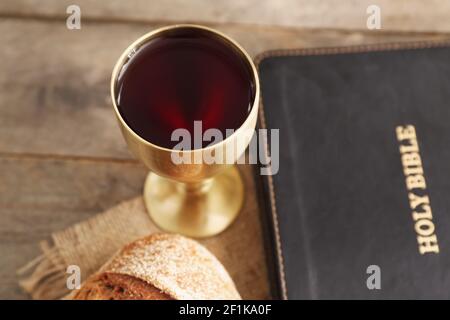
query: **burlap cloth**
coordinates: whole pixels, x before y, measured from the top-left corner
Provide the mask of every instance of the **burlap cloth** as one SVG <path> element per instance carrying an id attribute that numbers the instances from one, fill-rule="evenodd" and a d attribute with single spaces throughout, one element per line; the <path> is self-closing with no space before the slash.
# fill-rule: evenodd
<path id="1" fill-rule="evenodd" d="M 24 290 L 30 294 L 33 299 L 58 299 L 64 297 L 70 292 L 66 285 L 67 275 L 66 270 L 68 265 L 76 265 L 80 267 L 82 281 L 97 270 L 115 253 L 125 244 L 139 238 L 155 232 L 160 232 L 148 216 L 141 197 L 137 197 L 128 201 L 123 202 L 116 206 L 85 221 L 80 222 L 66 229 L 51 234 L 51 240 L 42 241 L 40 245 L 42 254 L 18 271 L 19 283 Z M 236 221 L 224 232 L 217 236 L 199 241 L 211 251 L 221 261 L 232 277 L 243 299 L 269 299 L 269 291 L 266 266 L 262 241 L 260 217 L 252 178 L 250 172 L 243 170 L 247 193 L 244 207 Z"/>

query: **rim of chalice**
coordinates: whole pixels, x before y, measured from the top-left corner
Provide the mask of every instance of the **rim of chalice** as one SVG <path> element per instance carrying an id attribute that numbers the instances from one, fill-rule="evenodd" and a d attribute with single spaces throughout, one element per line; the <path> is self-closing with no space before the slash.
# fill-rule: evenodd
<path id="1" fill-rule="evenodd" d="M 172 153 L 172 152 L 191 153 L 207 151 L 218 148 L 232 139 L 241 131 L 246 129 L 251 121 L 253 121 L 258 112 L 260 89 L 259 79 L 256 67 L 253 61 L 249 55 L 235 40 L 220 32 L 211 28 L 199 25 L 191 24 L 177 24 L 156 29 L 140 37 L 125 49 L 116 63 L 112 73 L 110 88 L 111 95 L 114 108 L 117 117 L 121 123 L 137 140 L 146 145 L 159 150 Z M 123 118 L 118 108 L 116 101 L 116 86 L 119 74 L 122 68 L 129 58 L 130 53 L 146 43 L 150 40 L 165 33 L 176 29 L 198 29 L 209 33 L 232 46 L 236 51 L 245 61 L 252 75 L 254 87 L 254 97 L 251 106 L 251 110 L 244 122 L 230 135 L 226 137 L 221 141 L 208 146 L 204 148 L 200 148 L 188 150 L 176 150 L 160 146 L 152 143 L 138 135 L 126 122 Z"/>

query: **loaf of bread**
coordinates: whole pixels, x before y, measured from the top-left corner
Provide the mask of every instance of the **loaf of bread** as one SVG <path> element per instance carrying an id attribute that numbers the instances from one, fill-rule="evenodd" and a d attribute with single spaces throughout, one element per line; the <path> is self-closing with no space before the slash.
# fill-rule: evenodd
<path id="1" fill-rule="evenodd" d="M 102 268 L 98 273 L 88 278 L 79 290 L 77 290 L 72 294 L 72 298 L 78 300 L 116 300 L 139 299 L 145 300 L 192 299 L 241 299 L 233 282 L 226 270 L 213 254 L 195 241 L 178 235 L 168 234 L 155 234 L 136 241 L 126 246 L 106 264 Z"/>

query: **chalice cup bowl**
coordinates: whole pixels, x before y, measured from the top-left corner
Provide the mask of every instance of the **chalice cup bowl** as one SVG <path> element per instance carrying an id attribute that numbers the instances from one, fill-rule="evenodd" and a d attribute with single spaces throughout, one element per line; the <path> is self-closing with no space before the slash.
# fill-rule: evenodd
<path id="1" fill-rule="evenodd" d="M 245 190 L 243 180 L 235 163 L 244 153 L 253 135 L 257 120 L 259 103 L 259 93 L 260 89 L 257 71 L 253 61 L 240 45 L 230 38 L 215 30 L 203 26 L 183 24 L 161 28 L 144 35 L 129 46 L 120 57 L 114 68 L 111 83 L 111 92 L 114 109 L 123 135 L 130 150 L 150 171 L 145 181 L 143 198 L 149 214 L 154 223 L 162 230 L 197 238 L 213 236 L 223 231 L 236 219 L 244 203 Z M 221 140 L 214 143 L 181 150 L 158 143 L 140 133 L 138 129 L 128 120 L 120 106 L 120 85 L 118 79 L 126 72 L 127 64 L 142 47 L 154 40 L 172 38 L 170 37 L 186 39 L 200 37 L 204 43 L 212 42 L 234 55 L 238 65 L 249 76 L 251 95 L 241 124 Z M 187 74 L 186 85 L 192 85 Z M 153 126 L 152 121 L 148 121 L 144 126 Z"/>

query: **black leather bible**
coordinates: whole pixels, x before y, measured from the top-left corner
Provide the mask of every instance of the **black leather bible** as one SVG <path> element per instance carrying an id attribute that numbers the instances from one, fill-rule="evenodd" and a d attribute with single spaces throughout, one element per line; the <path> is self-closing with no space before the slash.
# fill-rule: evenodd
<path id="1" fill-rule="evenodd" d="M 272 272 L 275 298 L 300 299 L 407 299 L 450 298 L 450 44 L 430 42 L 322 49 L 312 49 L 269 52 L 260 57 L 258 64 L 261 82 L 262 102 L 260 126 L 279 130 L 279 172 L 272 176 L 259 176 L 263 184 L 270 264 Z"/>

